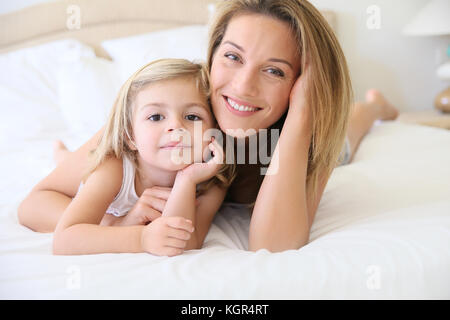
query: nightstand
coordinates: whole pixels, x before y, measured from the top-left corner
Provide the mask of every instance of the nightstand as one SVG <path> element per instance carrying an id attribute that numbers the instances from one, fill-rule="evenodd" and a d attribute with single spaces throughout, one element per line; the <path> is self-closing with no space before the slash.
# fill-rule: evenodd
<path id="1" fill-rule="evenodd" d="M 403 112 L 399 114 L 397 120 L 401 122 L 417 124 L 436 127 L 442 128 L 450 130 L 450 113 L 443 113 L 435 109 L 424 111 L 417 111 Z"/>

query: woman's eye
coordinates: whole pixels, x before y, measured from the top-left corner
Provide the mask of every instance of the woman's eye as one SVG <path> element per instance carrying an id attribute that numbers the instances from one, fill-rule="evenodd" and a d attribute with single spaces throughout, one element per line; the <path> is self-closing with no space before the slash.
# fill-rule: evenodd
<path id="1" fill-rule="evenodd" d="M 278 69 L 272 68 L 267 69 L 268 72 L 278 77 L 284 77 L 284 72 Z"/>
<path id="2" fill-rule="evenodd" d="M 185 118 L 190 121 L 198 121 L 202 119 L 199 116 L 195 115 L 191 114 L 193 115 L 187 115 Z"/>
<path id="3" fill-rule="evenodd" d="M 164 117 L 162 115 L 158 114 L 153 114 L 155 115 L 150 115 L 152 116 L 148 117 L 149 120 L 154 121 L 159 121 L 163 119 Z"/>
<path id="4" fill-rule="evenodd" d="M 240 60 L 238 56 L 234 54 L 230 53 L 226 53 L 224 56 L 231 60 L 235 61 L 239 61 Z"/>

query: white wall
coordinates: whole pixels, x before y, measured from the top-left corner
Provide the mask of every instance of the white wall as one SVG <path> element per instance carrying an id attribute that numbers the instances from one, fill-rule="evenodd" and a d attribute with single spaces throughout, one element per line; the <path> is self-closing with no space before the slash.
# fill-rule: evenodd
<path id="1" fill-rule="evenodd" d="M 401 110 L 424 110 L 433 108 L 433 101 L 436 95 L 450 84 L 436 77 L 437 66 L 448 59 L 445 54 L 445 50 L 450 43 L 450 36 L 430 37 L 414 37 L 402 35 L 401 30 L 429 0 L 310 0 L 316 7 L 331 9 L 337 13 L 337 29 L 338 37 L 348 60 L 356 99 L 360 100 L 364 99 L 366 90 L 370 88 L 378 88 Z M 370 16 L 366 11 L 370 5 L 377 5 L 380 9 L 381 24 L 379 29 L 369 29 L 366 22 Z"/>
<path id="2" fill-rule="evenodd" d="M 335 11 L 337 15 L 337 29 L 338 37 L 348 60 L 356 99 L 363 100 L 366 90 L 370 88 L 378 88 L 401 110 L 424 110 L 433 108 L 433 100 L 437 93 L 441 91 L 449 85 L 436 77 L 435 73 L 437 66 L 446 59 L 445 52 L 446 46 L 450 44 L 450 36 L 432 37 L 409 37 L 401 34 L 402 29 L 429 0 L 309 0 L 319 8 L 326 8 Z M 0 0 L 0 14 L 18 9 L 41 2 L 47 2 L 56 0 L 26 0 L 6 1 Z M 366 11 L 371 4 L 380 7 L 381 20 L 380 29 L 369 29 L 366 24 L 370 15 Z"/>

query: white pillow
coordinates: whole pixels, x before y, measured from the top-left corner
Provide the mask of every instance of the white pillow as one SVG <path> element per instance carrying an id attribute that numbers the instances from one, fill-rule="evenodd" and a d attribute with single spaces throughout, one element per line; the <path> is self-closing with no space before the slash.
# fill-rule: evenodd
<path id="1" fill-rule="evenodd" d="M 96 132 L 105 124 L 110 111 L 121 85 L 116 64 L 106 59 L 95 57 L 81 57 L 75 61 L 69 61 L 61 66 L 58 74 L 59 90 L 59 102 L 65 122 L 69 129 L 71 134 L 81 140 L 90 138 Z"/>
<path id="2" fill-rule="evenodd" d="M 95 57 L 95 53 L 93 49 L 77 40 L 71 39 L 64 39 L 32 47 L 25 48 L 3 54 L 0 55 L 0 64 L 1 68 L 0 77 L 0 85 L 19 91 L 28 96 L 42 100 L 47 100 L 55 105 L 57 101 L 57 73 L 61 63 L 68 60 L 78 59 L 83 56 Z"/>
<path id="3" fill-rule="evenodd" d="M 206 25 L 192 25 L 178 28 L 159 31 L 128 37 L 103 41 L 102 46 L 107 52 L 113 60 L 118 62 L 120 68 L 121 80 L 124 81 L 134 72 L 142 66 L 154 60 L 165 58 L 182 58 L 190 60 L 205 61 L 207 56 L 208 28 Z"/>
<path id="4" fill-rule="evenodd" d="M 93 49 L 77 40 L 65 39 L 13 51 L 0 55 L 0 99 L 2 114 L 0 118 L 0 142 L 14 141 L 26 139 L 32 139 L 52 135 L 65 129 L 58 105 L 58 86 L 57 73 L 63 61 L 78 59 L 83 56 L 90 57 L 96 57 Z"/>

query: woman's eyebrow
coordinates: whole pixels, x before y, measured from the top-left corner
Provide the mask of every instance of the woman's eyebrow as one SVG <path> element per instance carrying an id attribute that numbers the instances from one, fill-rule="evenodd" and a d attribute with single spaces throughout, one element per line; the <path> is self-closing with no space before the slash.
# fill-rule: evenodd
<path id="1" fill-rule="evenodd" d="M 228 41 L 223 42 L 223 44 L 226 44 L 227 43 L 235 47 L 243 52 L 245 52 L 245 50 L 240 46 L 232 42 L 227 40 Z"/>
<path id="2" fill-rule="evenodd" d="M 283 59 L 274 58 L 270 58 L 269 60 L 268 58 L 268 61 L 275 62 L 283 63 L 290 67 L 292 71 L 293 69 L 292 64 L 287 61 Z"/>
<path id="3" fill-rule="evenodd" d="M 273 62 L 283 63 L 290 67 L 293 71 L 293 67 L 292 64 L 287 61 L 283 59 L 275 58 L 271 58 L 267 60 Z M 245 50 L 240 46 L 235 43 L 232 42 L 227 40 L 228 41 L 224 41 L 223 44 L 229 44 L 235 47 L 241 51 L 245 53 Z"/>

